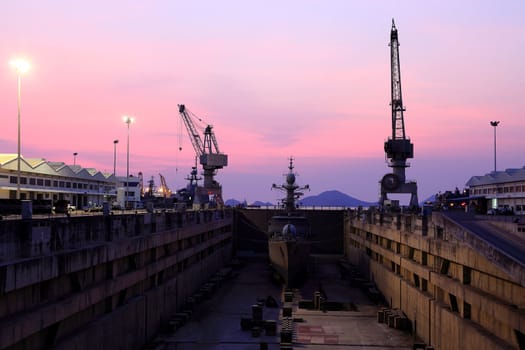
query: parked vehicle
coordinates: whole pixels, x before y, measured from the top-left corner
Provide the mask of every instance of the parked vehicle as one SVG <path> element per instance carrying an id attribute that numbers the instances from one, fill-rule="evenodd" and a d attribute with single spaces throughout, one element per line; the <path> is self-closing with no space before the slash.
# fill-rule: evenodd
<path id="1" fill-rule="evenodd" d="M 67 214 L 76 211 L 76 206 L 70 204 L 69 201 L 65 200 L 57 200 L 54 204 L 53 208 L 53 212 L 56 213 L 63 213 Z"/>
<path id="2" fill-rule="evenodd" d="M 92 203 L 93 204 L 89 204 L 82 209 L 86 212 L 100 212 L 102 211 L 102 207 L 101 205 Z"/>
<path id="3" fill-rule="evenodd" d="M 111 204 L 111 209 L 114 210 L 121 210 L 122 208 L 119 202 L 116 201 Z"/>

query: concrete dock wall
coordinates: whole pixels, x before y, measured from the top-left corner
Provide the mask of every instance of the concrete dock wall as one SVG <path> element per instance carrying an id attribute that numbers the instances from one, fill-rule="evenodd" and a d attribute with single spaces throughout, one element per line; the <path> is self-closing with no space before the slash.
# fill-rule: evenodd
<path id="1" fill-rule="evenodd" d="M 43 219 L 20 222 L 8 222 L 1 228 L 15 231 L 1 231 L 0 236 L 13 251 L 2 250 L 0 266 L 0 349 L 42 349 L 52 347 L 60 349 L 138 349 L 157 334 L 169 318 L 202 283 L 227 263 L 232 258 L 232 211 L 202 211 L 180 213 L 168 212 L 125 215 L 60 218 L 57 222 L 47 222 Z"/>
<path id="2" fill-rule="evenodd" d="M 420 217 L 414 216 L 409 219 L 402 216 L 364 215 L 355 213 L 347 221 L 345 232 L 345 252 L 347 259 L 376 285 L 390 308 L 399 309 L 410 319 L 410 331 L 425 343 L 436 349 L 519 349 L 525 345 L 525 289 L 522 278 L 525 268 L 479 240 L 474 233 L 436 212 L 426 223 L 426 230 L 421 229 L 423 224 Z"/>

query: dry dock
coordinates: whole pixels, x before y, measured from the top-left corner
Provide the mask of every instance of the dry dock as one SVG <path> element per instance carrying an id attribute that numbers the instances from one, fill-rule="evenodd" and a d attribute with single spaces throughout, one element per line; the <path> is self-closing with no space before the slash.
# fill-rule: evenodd
<path id="1" fill-rule="evenodd" d="M 149 347 L 158 350 L 185 350 L 190 349 L 205 350 L 291 349 L 412 349 L 414 341 L 409 332 L 389 328 L 385 323 L 378 323 L 377 313 L 380 308 L 353 282 L 342 274 L 336 259 L 328 259 L 321 257 L 312 265 L 310 277 L 301 288 L 286 292 L 282 288 L 271 281 L 271 274 L 264 259 L 248 260 L 231 282 L 225 281 L 208 300 L 204 300 L 194 307 L 191 317 L 184 325 L 172 332 L 163 334 Z M 320 289 L 324 290 L 327 301 L 345 305 L 346 311 L 305 309 L 305 304 L 312 305 L 315 301 L 314 293 Z M 268 307 L 266 302 L 269 296 L 277 301 L 278 307 Z M 256 318 L 263 319 L 259 323 L 252 321 Z M 285 333 L 287 329 L 291 330 L 290 334 Z M 243 322 L 245 330 L 240 326 Z"/>

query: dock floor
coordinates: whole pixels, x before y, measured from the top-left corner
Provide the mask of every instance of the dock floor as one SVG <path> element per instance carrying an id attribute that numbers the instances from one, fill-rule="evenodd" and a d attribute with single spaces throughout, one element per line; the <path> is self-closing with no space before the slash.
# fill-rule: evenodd
<path id="1" fill-rule="evenodd" d="M 397 330 L 377 321 L 377 312 L 380 307 L 374 303 L 356 286 L 352 286 L 350 280 L 342 278 L 336 262 L 318 258 L 304 285 L 292 291 L 294 296 L 292 303 L 284 303 L 284 289 L 271 281 L 271 273 L 266 262 L 260 259 L 247 261 L 235 278 L 222 284 L 208 300 L 203 301 L 196 305 L 189 321 L 172 333 L 160 335 L 151 349 L 162 350 L 248 350 L 317 349 L 321 350 L 356 349 L 412 349 L 414 341 L 412 335 L 405 331 Z M 334 311 L 299 308 L 298 300 L 313 300 L 315 290 L 324 289 L 328 301 L 335 301 L 352 306 L 352 311 Z M 250 320 L 254 317 L 253 307 L 258 304 L 262 314 L 262 323 L 260 329 L 241 330 L 241 319 Z M 288 346 L 282 343 L 281 329 L 292 328 L 292 341 Z M 263 301 L 269 297 L 277 301 L 279 307 L 267 307 Z M 274 331 L 266 332 L 264 324 L 276 324 Z M 285 307 L 292 310 L 291 318 L 283 317 Z"/>

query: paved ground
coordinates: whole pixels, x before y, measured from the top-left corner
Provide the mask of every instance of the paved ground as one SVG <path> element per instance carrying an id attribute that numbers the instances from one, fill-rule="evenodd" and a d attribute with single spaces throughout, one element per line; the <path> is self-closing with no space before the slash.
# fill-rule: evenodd
<path id="1" fill-rule="evenodd" d="M 265 263 L 261 261 L 249 261 L 240 271 L 239 276 L 223 285 L 213 293 L 212 298 L 199 304 L 188 323 L 171 334 L 165 334 L 160 338 L 156 350 L 252 350 L 265 349 L 276 350 L 281 349 L 280 340 L 280 331 L 283 326 L 282 310 L 284 297 L 282 287 L 271 283 L 271 275 Z M 373 303 L 357 288 L 352 287 L 348 281 L 342 279 L 335 263 L 319 262 L 306 283 L 300 288 L 294 290 L 294 300 L 292 304 L 292 317 L 297 321 L 292 323 L 293 335 L 292 349 L 321 349 L 325 350 L 352 349 L 412 349 L 412 337 L 408 333 L 393 329 L 382 323 L 377 322 L 377 306 Z M 267 336 L 264 331 L 259 335 L 255 335 L 250 331 L 241 331 L 241 318 L 252 318 L 252 305 L 269 296 L 275 298 L 279 304 L 278 308 L 262 307 L 263 320 L 275 320 L 277 324 L 277 335 Z M 314 292 L 321 286 L 325 291 L 328 300 L 355 304 L 357 311 L 331 311 L 309 310 L 298 307 L 298 299 L 313 299 Z"/>

